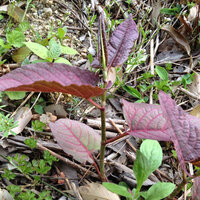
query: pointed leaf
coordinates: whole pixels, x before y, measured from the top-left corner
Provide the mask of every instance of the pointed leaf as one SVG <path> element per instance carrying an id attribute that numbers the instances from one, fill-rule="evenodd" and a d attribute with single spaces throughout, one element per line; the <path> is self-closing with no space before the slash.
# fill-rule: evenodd
<path id="1" fill-rule="evenodd" d="M 126 20 L 119 25 L 113 33 L 109 42 L 108 47 L 108 60 L 107 67 L 114 67 L 122 64 L 127 60 L 135 41 L 137 39 L 138 35 L 137 27 L 131 15 Z"/>
<path id="2" fill-rule="evenodd" d="M 102 12 L 99 18 L 98 36 L 98 59 L 101 64 L 102 62 L 103 56 L 105 56 L 105 63 L 107 67 L 108 60 L 108 56 L 107 41 L 105 27 L 104 17 L 104 13 Z M 104 52 L 104 55 L 101 53 Z M 103 50 L 102 48 L 103 46 Z"/>
<path id="3" fill-rule="evenodd" d="M 25 91 L 48 92 L 59 92 L 68 93 L 74 95 L 79 96 L 86 99 L 95 96 L 100 96 L 105 90 L 95 86 L 98 81 L 98 77 L 94 73 L 64 64 L 56 63 L 39 63 L 27 65 L 12 71 L 4 76 L 0 77 L 0 91 Z"/>
<path id="4" fill-rule="evenodd" d="M 190 55 L 191 50 L 188 40 L 180 33 L 174 28 L 170 25 L 164 25 L 166 26 L 162 27 L 162 30 L 166 31 L 175 41 L 176 43 L 182 47 L 182 49 L 183 49 L 188 53 L 186 54 Z"/>
<path id="5" fill-rule="evenodd" d="M 43 59 L 47 59 L 48 57 L 48 49 L 42 45 L 38 43 L 32 42 L 24 42 L 25 45 L 38 56 Z"/>
<path id="6" fill-rule="evenodd" d="M 166 120 L 163 116 L 161 108 L 159 105 L 153 105 L 141 103 L 131 103 L 124 100 L 122 100 L 123 106 L 123 110 L 125 119 L 128 124 L 130 129 L 130 130 L 127 132 L 135 137 L 151 139 L 163 141 L 170 141 L 170 137 L 167 131 L 167 124 Z"/>
<path id="7" fill-rule="evenodd" d="M 175 188 L 175 184 L 171 183 L 161 182 L 157 182 L 157 183 L 150 187 L 148 191 L 146 192 L 141 192 L 141 196 L 145 197 L 146 200 L 158 200 L 163 199 L 171 194 Z M 143 195 L 144 194 L 146 195 Z"/>
<path id="8" fill-rule="evenodd" d="M 82 163 L 87 161 L 92 162 L 91 155 L 91 153 L 95 150 L 99 150 L 100 148 L 100 135 L 94 131 L 95 130 L 86 125 L 77 121 L 72 120 L 68 119 L 60 119 L 54 123 L 50 123 L 49 125 L 54 136 L 61 147 L 67 154 L 71 154 L 74 158 L 76 160 Z"/>
<path id="9" fill-rule="evenodd" d="M 182 108 L 177 106 L 174 100 L 173 100 L 165 93 L 161 91 L 159 94 L 159 99 L 161 106 L 162 111 L 163 109 L 163 114 L 166 119 L 168 119 L 168 125 L 169 129 L 170 137 L 174 144 L 178 158 L 183 169 L 187 172 L 185 166 L 185 162 L 194 162 L 199 160 L 200 158 L 200 129 L 199 125 L 200 123 L 200 119 L 191 116 L 182 110 Z"/>

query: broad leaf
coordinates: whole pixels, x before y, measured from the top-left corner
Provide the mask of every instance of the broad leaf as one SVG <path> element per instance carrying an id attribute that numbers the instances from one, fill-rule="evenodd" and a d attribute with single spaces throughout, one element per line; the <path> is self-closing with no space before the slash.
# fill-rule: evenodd
<path id="1" fill-rule="evenodd" d="M 103 182 L 103 186 L 110 191 L 119 195 L 129 198 L 133 198 L 133 197 L 130 192 L 129 192 L 127 187 L 119 185 L 112 183 L 107 182 Z"/>
<path id="2" fill-rule="evenodd" d="M 185 166 L 185 162 L 195 162 L 199 160 L 200 158 L 200 129 L 199 125 L 200 123 L 200 119 L 191 116 L 182 110 L 182 108 L 177 106 L 174 100 L 171 99 L 166 93 L 162 92 L 160 92 L 159 97 L 160 104 L 163 111 L 163 114 L 165 118 L 166 118 L 168 122 L 169 132 L 170 137 L 174 144 L 178 158 L 182 167 L 186 172 Z"/>
<path id="3" fill-rule="evenodd" d="M 100 148 L 100 135 L 91 128 L 88 126 L 80 122 L 68 119 L 60 119 L 54 123 L 50 123 L 49 125 L 53 134 L 61 148 L 68 154 L 73 155 L 74 159 L 82 163 L 88 161 L 91 163 L 93 161 L 91 157 L 91 153 L 95 150 L 99 150 Z"/>
<path id="4" fill-rule="evenodd" d="M 102 37 L 104 45 L 104 49 L 106 57 L 107 63 L 107 68 L 114 67 L 121 65 L 127 60 L 135 41 L 136 40 L 138 36 L 138 32 L 137 27 L 131 15 L 126 20 L 119 25 L 113 33 L 107 46 L 105 39 L 105 33 L 103 30 L 104 26 L 103 19 L 99 20 L 99 24 L 102 28 Z M 92 67 L 97 68 L 101 67 L 100 61 L 101 57 L 102 49 L 100 46 L 101 43 L 99 41 L 98 57 L 93 59 L 95 60 L 92 63 Z"/>
<path id="5" fill-rule="evenodd" d="M 157 66 L 156 66 L 155 70 L 158 75 L 161 79 L 165 81 L 168 80 L 168 73 L 163 67 Z"/>
<path id="6" fill-rule="evenodd" d="M 135 41 L 137 39 L 138 35 L 137 27 L 134 21 L 133 20 L 131 14 L 126 20 L 119 25 L 113 33 L 110 39 L 108 46 L 108 60 L 107 67 L 114 67 L 122 64 L 127 60 Z"/>
<path id="7" fill-rule="evenodd" d="M 142 186 L 143 183 L 153 171 L 148 167 L 150 167 L 148 158 L 144 155 L 141 151 L 137 150 L 136 155 L 136 160 L 134 162 L 133 171 L 135 175 L 137 183 L 137 191 L 139 191 Z"/>
<path id="8" fill-rule="evenodd" d="M 17 100 L 22 99 L 26 96 L 26 92 L 21 91 L 19 92 L 9 91 L 4 92 L 8 95 L 9 99 L 13 100 Z"/>
<path id="9" fill-rule="evenodd" d="M 185 162 L 190 162 L 196 165 L 199 165 L 200 155 L 200 119 L 190 115 L 183 111 L 182 108 L 177 106 L 174 100 L 171 99 L 168 95 L 161 91 L 159 94 L 160 105 L 138 104 L 129 103 L 123 100 L 125 118 L 130 128 L 128 133 L 137 137 L 144 138 L 166 141 L 172 141 L 176 150 L 177 155 L 180 162 L 181 166 L 185 171 L 187 173 L 185 166 Z"/>
<path id="10" fill-rule="evenodd" d="M 169 134 L 168 136 L 167 127 L 167 122 L 165 118 L 163 116 L 161 108 L 159 105 L 153 105 L 142 103 L 131 103 L 124 100 L 122 100 L 123 106 L 124 115 L 126 122 L 127 122 L 130 129 L 128 133 L 136 137 L 143 138 L 158 140 L 163 141 L 169 141 L 171 140 Z"/>
<path id="11" fill-rule="evenodd" d="M 67 46 L 61 46 L 61 51 L 63 54 L 74 55 L 79 53 L 74 49 Z"/>
<path id="12" fill-rule="evenodd" d="M 42 45 L 38 43 L 32 42 L 24 42 L 25 45 L 38 56 L 43 59 L 47 59 L 48 57 L 48 49 Z"/>
<path id="13" fill-rule="evenodd" d="M 147 140 L 143 141 L 143 142 L 140 147 L 140 150 L 143 154 L 148 159 L 149 163 L 149 170 L 153 171 L 152 172 L 159 168 L 160 164 L 161 166 L 163 156 L 162 151 L 162 149 L 160 145 L 157 141 L 153 140 Z"/>
<path id="14" fill-rule="evenodd" d="M 175 184 L 172 183 L 158 182 L 157 183 L 150 187 L 148 191 L 146 192 L 142 192 L 140 193 L 142 197 L 143 196 L 146 200 L 159 200 L 164 198 L 168 196 L 172 193 L 175 188 Z"/>
<path id="15" fill-rule="evenodd" d="M 38 63 L 34 64 L 27 65 L 12 71 L 4 76 L 0 77 L 0 91 L 24 91 L 47 92 L 60 92 L 67 93 L 85 98 L 89 98 L 95 96 L 100 96 L 105 91 L 95 85 L 98 81 L 98 77 L 94 73 L 64 64 L 56 63 Z"/>

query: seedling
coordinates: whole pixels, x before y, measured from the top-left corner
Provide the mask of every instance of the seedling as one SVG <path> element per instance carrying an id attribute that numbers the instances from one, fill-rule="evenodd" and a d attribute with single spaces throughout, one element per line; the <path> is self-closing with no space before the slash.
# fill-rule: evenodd
<path id="1" fill-rule="evenodd" d="M 133 171 L 136 177 L 137 182 L 137 186 L 136 190 L 135 188 L 131 191 L 125 183 L 118 185 L 111 183 L 103 182 L 104 187 L 105 187 L 111 191 L 120 195 L 126 197 L 127 200 L 132 200 L 137 199 L 141 196 L 145 199 L 149 200 L 154 199 L 154 200 L 158 200 L 162 199 L 166 197 L 175 189 L 175 185 L 171 183 L 163 183 L 159 182 L 154 185 L 150 187 L 148 191 L 142 192 L 140 191 L 143 183 L 154 170 L 155 170 L 161 165 L 162 161 L 162 150 L 158 142 L 157 141 L 149 140 L 145 140 L 141 145 L 140 150 L 138 150 L 136 155 L 136 159 L 134 162 Z"/>

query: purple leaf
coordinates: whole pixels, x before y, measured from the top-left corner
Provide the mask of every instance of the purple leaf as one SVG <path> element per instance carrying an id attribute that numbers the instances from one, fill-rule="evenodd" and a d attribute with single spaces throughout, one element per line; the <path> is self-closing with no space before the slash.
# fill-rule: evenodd
<path id="1" fill-rule="evenodd" d="M 166 120 L 163 116 L 161 108 L 159 105 L 153 105 L 141 103 L 131 103 L 124 100 L 122 100 L 123 106 L 124 115 L 126 122 L 127 122 L 130 129 L 128 133 L 136 137 L 143 138 L 153 139 L 163 141 L 170 141 L 170 138 L 167 131 L 167 124 Z"/>
<path id="2" fill-rule="evenodd" d="M 61 119 L 59 120 L 58 120 L 54 123 L 50 123 L 49 125 L 53 134 L 56 139 L 58 143 L 65 153 L 72 155 L 74 159 L 82 163 L 85 163 L 86 161 L 93 162 L 91 155 L 92 152 L 100 149 L 100 144 L 101 138 L 100 140 L 100 135 L 94 131 L 95 130 L 86 125 L 77 121 L 72 120 L 68 119 Z"/>
<path id="3" fill-rule="evenodd" d="M 107 64 L 107 68 L 114 67 L 121 65 L 127 60 L 135 41 L 138 37 L 138 32 L 137 27 L 131 15 L 126 20 L 119 25 L 113 33 L 108 44 L 107 50 L 106 57 L 108 53 Z M 97 58 L 94 58 L 94 60 L 92 64 L 92 67 L 97 68 L 101 67 L 100 61 L 99 51 L 98 54 Z M 105 45 L 106 44 L 105 39 L 104 33 L 103 37 Z M 101 51 L 100 47 L 98 50 Z M 103 23 L 102 21 L 101 19 L 101 23 Z"/>
<path id="4" fill-rule="evenodd" d="M 200 158 L 200 131 L 199 127 L 200 119 L 191 116 L 182 110 L 182 108 L 176 105 L 175 101 L 170 98 L 167 94 L 161 91 L 159 94 L 159 99 L 161 107 L 163 111 L 164 117 L 167 119 L 168 123 L 170 137 L 173 143 L 182 168 L 186 171 L 185 166 L 185 162 L 195 162 L 199 160 Z"/>
<path id="5" fill-rule="evenodd" d="M 95 96 L 99 96 L 103 94 L 104 90 L 96 86 L 98 80 L 98 76 L 88 70 L 84 70 L 64 64 L 58 63 L 39 63 L 27 65 L 12 71 L 4 76 L 0 77 L 0 91 L 24 91 L 47 92 L 60 92 L 67 93 L 85 98 L 89 98 Z"/>
<path id="6" fill-rule="evenodd" d="M 185 162 L 190 162 L 194 164 L 199 165 L 200 155 L 200 119 L 190 115 L 183 111 L 182 108 L 177 106 L 174 100 L 171 99 L 168 95 L 161 91 L 159 95 L 160 106 L 158 105 L 130 103 L 123 100 L 123 105 L 124 115 L 130 129 L 128 133 L 134 136 L 141 138 L 145 138 L 166 141 L 172 141 L 176 150 L 178 158 L 182 167 L 189 176 L 185 166 Z"/>
<path id="7" fill-rule="evenodd" d="M 138 34 L 137 27 L 131 15 L 129 15 L 128 19 L 127 19 L 119 25 L 113 33 L 110 39 L 108 46 L 108 60 L 107 67 L 114 67 L 122 64 L 127 60 L 132 48 L 134 44 L 134 41 L 138 38 Z"/>
<path id="8" fill-rule="evenodd" d="M 192 193 L 192 200 L 200 200 L 200 177 L 197 177 L 193 179 L 194 183 L 193 182 Z"/>

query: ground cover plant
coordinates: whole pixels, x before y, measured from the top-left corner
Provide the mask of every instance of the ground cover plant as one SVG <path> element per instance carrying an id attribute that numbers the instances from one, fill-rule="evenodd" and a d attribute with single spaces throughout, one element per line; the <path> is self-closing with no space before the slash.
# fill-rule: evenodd
<path id="1" fill-rule="evenodd" d="M 105 182 L 102 184 L 113 192 L 130 199 L 161 199 L 167 197 L 171 192 L 170 200 L 177 195 L 186 183 L 194 179 L 192 198 L 198 198 L 199 194 L 199 169 L 192 176 L 188 171 L 186 165 L 188 162 L 198 166 L 199 164 L 199 119 L 188 114 L 176 105 L 175 101 L 169 96 L 160 90 L 171 93 L 174 99 L 173 85 L 169 78 L 168 69 L 160 66 L 155 66 L 155 71 L 158 75 L 160 79 L 151 84 L 150 80 L 155 76 L 151 73 L 142 74 L 143 78 L 140 80 L 142 84 L 138 86 L 138 90 L 128 85 L 123 81 L 119 84 L 122 88 L 141 102 L 148 102 L 149 99 L 144 97 L 141 91 L 150 90 L 155 90 L 155 99 L 158 95 L 160 105 L 131 103 L 122 99 L 124 116 L 129 127 L 124 134 L 111 140 L 106 141 L 105 113 L 106 109 L 106 100 L 110 89 L 115 86 L 119 78 L 115 73 L 126 60 L 131 61 L 132 57 L 130 53 L 138 34 L 137 27 L 130 14 L 128 19 L 121 23 L 113 33 L 108 42 L 104 21 L 104 14 L 99 17 L 98 46 L 98 54 L 92 64 L 94 72 L 80 69 L 74 66 L 56 63 L 63 50 L 62 44 L 63 30 L 59 29 L 62 33 L 59 37 L 49 38 L 48 44 L 43 46 L 39 43 L 27 42 L 22 43 L 34 53 L 43 59 L 42 63 L 26 64 L 19 69 L 13 71 L 0 78 L 0 91 L 7 91 L 61 92 L 74 95 L 87 100 L 101 111 L 101 123 L 102 139 L 95 130 L 83 123 L 65 118 L 49 124 L 52 132 L 57 142 L 66 153 L 72 155 L 73 159 L 81 163 L 91 162 L 95 167 L 102 181 L 106 181 L 106 176 L 104 167 L 104 157 L 106 144 L 128 134 L 137 137 L 145 139 L 147 138 L 152 140 L 144 140 L 136 154 L 136 159 L 133 166 L 133 171 L 136 177 L 137 184 L 137 188 L 131 188 L 123 183 L 116 185 Z M 142 191 L 143 182 L 147 179 L 150 174 L 160 166 L 162 160 L 161 149 L 158 142 L 153 140 L 166 141 L 174 144 L 177 156 L 183 170 L 189 177 L 184 179 L 175 189 L 175 185 L 171 183 L 158 183 L 152 186 L 146 191 Z M 55 160 L 45 153 L 44 158 L 38 162 L 36 161 L 26 163 L 26 157 L 15 156 L 13 159 L 9 158 L 9 162 L 13 164 L 17 170 L 33 181 L 33 186 L 38 184 L 38 177 L 47 173 L 52 166 L 47 160 Z M 19 187 L 12 186 L 7 188 L 12 195 L 19 199 L 27 199 L 32 198 L 39 199 L 44 199 L 46 195 L 51 199 L 48 192 L 38 194 L 36 198 L 34 192 L 23 193 Z M 11 130 L 17 125 L 7 116 L 1 115 L 2 125 L 0 130 L 4 133 L 4 137 L 7 137 Z M 35 130 L 42 131 L 45 125 L 37 120 L 31 123 Z M 100 159 L 99 165 L 93 155 L 96 150 L 100 150 Z M 33 148 L 37 146 L 36 141 L 29 140 L 24 143 Z M 5 177 L 11 180 L 15 176 L 9 171 L 5 171 Z M 180 82 L 184 83 L 185 88 L 190 80 L 182 78 Z M 142 56 L 138 54 L 139 63 L 144 62 Z M 97 96 L 101 98 L 101 104 L 97 103 Z M 90 23 L 90 32 L 92 24 L 95 19 L 95 16 Z M 160 196 L 155 195 L 155 191 L 159 191 Z M 188 45 L 185 51 L 190 54 Z"/>

